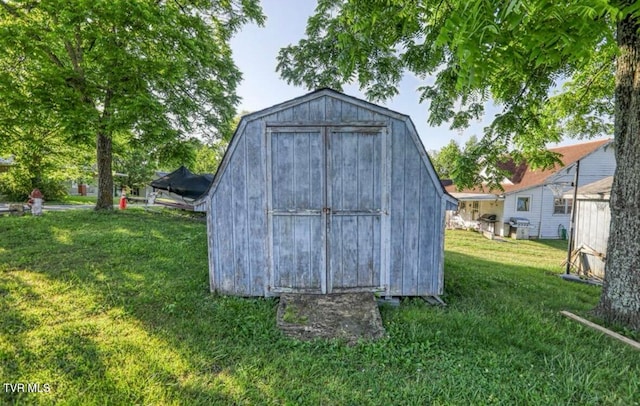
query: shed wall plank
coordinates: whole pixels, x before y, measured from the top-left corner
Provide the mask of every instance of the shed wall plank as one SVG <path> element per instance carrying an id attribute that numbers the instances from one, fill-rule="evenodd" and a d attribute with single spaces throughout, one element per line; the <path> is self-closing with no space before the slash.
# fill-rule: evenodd
<path id="1" fill-rule="evenodd" d="M 420 180 L 420 173 L 423 168 L 419 153 L 412 142 L 407 142 L 405 147 L 404 194 L 404 246 L 403 257 L 404 261 L 403 268 L 403 295 L 416 295 L 418 292 L 418 268 L 419 248 L 418 243 L 419 231 L 419 194 L 420 182 L 416 182 L 416 177 Z M 420 231 L 428 233 L 431 230 L 422 230 Z"/>
<path id="2" fill-rule="evenodd" d="M 358 107 L 354 105 L 349 103 L 341 102 L 341 121 L 349 122 L 350 121 L 356 121 L 358 118 Z"/>
<path id="3" fill-rule="evenodd" d="M 208 235 L 210 254 L 209 270 L 210 290 L 213 292 L 219 288 L 219 282 L 220 266 L 219 262 L 221 254 L 220 243 L 219 239 L 220 231 L 219 217 L 217 209 L 219 207 L 218 200 L 218 194 L 216 193 L 211 197 L 210 206 L 210 210 L 207 215 L 207 222 L 211 224 L 208 227 Z"/>
<path id="4" fill-rule="evenodd" d="M 292 107 L 292 119 L 295 121 L 309 121 L 310 117 L 310 109 L 309 102 L 304 102 Z"/>
<path id="5" fill-rule="evenodd" d="M 418 267 L 419 271 L 418 284 L 418 294 L 423 295 L 429 295 L 434 293 L 438 284 L 437 275 L 439 268 L 439 256 L 437 250 L 439 246 L 438 241 L 443 230 L 439 226 L 440 211 L 436 204 L 437 197 L 435 193 L 435 189 L 429 176 L 424 169 L 420 171 L 419 228 L 420 232 L 419 237 L 419 246 Z"/>
<path id="6" fill-rule="evenodd" d="M 300 134 L 292 134 L 293 142 L 293 186 L 292 184 L 294 202 L 292 208 L 299 209 L 307 209 L 311 208 L 311 165 L 310 134 L 302 133 Z"/>
<path id="7" fill-rule="evenodd" d="M 325 97 L 325 106 L 326 120 L 338 123 L 341 122 L 342 106 L 342 102 L 336 98 L 330 97 Z"/>
<path id="8" fill-rule="evenodd" d="M 358 107 L 357 110 L 357 119 L 360 121 L 372 121 L 373 119 L 374 113 L 369 109 L 367 109 L 362 107 Z"/>
<path id="9" fill-rule="evenodd" d="M 266 275 L 266 267 L 267 219 L 265 215 L 266 205 L 266 176 L 265 172 L 266 164 L 266 153 L 264 143 L 263 130 L 260 121 L 254 121 L 247 126 L 245 135 L 246 139 L 246 154 L 248 210 L 249 231 L 248 236 L 249 271 L 251 276 L 251 287 L 250 292 L 252 296 L 261 296 L 265 295 Z"/>
<path id="10" fill-rule="evenodd" d="M 404 129 L 393 122 L 392 129 L 392 144 L 391 187 L 390 228 L 391 234 L 390 245 L 390 295 L 402 295 L 403 293 L 404 240 L 404 219 L 403 215 L 405 203 L 405 151 L 407 140 Z"/>
<path id="11" fill-rule="evenodd" d="M 313 100 L 309 102 L 309 121 L 324 121 L 326 116 L 325 115 L 325 98 L 319 98 Z"/>
<path id="12" fill-rule="evenodd" d="M 240 138 L 236 152 L 235 157 L 230 166 L 232 183 L 233 187 L 232 192 L 232 209 L 231 216 L 233 220 L 234 272 L 235 279 L 234 286 L 234 292 L 238 294 L 249 294 L 251 289 L 248 268 L 248 224 L 247 201 L 246 170 L 246 142 L 247 136 Z"/>
<path id="13" fill-rule="evenodd" d="M 232 215 L 233 211 L 232 200 L 232 192 L 229 170 L 221 180 L 219 186 L 217 208 L 218 226 L 216 232 L 219 233 L 220 247 L 218 286 L 221 293 L 233 293 L 235 280 L 234 275 L 234 251 L 233 238 L 234 228 Z"/>
<path id="14" fill-rule="evenodd" d="M 276 121 L 283 122 L 289 121 L 293 121 L 293 112 L 291 108 L 289 108 L 284 110 L 280 111 L 276 114 Z"/>

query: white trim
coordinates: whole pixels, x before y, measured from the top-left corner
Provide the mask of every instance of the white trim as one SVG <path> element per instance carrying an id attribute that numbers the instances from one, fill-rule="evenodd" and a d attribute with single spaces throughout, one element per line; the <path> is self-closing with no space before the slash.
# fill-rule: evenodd
<path id="1" fill-rule="evenodd" d="M 515 206 L 514 208 L 516 213 L 531 213 L 532 211 L 532 207 L 533 199 L 531 194 L 524 194 L 520 195 L 515 195 Z M 527 210 L 519 210 L 518 205 L 518 200 L 521 198 L 527 198 L 528 200 L 528 206 Z"/>

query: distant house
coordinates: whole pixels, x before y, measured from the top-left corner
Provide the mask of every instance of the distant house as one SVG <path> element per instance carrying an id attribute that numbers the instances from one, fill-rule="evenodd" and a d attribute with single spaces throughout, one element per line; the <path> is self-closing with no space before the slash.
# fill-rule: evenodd
<path id="1" fill-rule="evenodd" d="M 0 173 L 5 172 L 7 172 L 9 169 L 14 163 L 13 157 L 5 158 L 0 157 Z"/>
<path id="2" fill-rule="evenodd" d="M 459 200 L 458 214 L 467 226 L 474 226 L 497 236 L 521 238 L 541 238 L 550 239 L 567 237 L 573 200 L 564 196 L 565 192 L 572 190 L 576 170 L 579 161 L 578 187 L 594 182 L 613 175 L 616 165 L 612 138 L 569 145 L 549 149 L 560 154 L 563 165 L 546 170 L 533 170 L 524 163 L 518 165 L 511 161 L 509 169 L 513 176 L 500 183 L 505 191 L 489 191 L 479 188 L 471 190 L 459 190 L 453 185 L 446 186 L 447 191 Z"/>
<path id="3" fill-rule="evenodd" d="M 609 203 L 613 178 L 610 176 L 581 187 L 577 190 L 576 201 L 576 213 L 573 238 L 573 248 L 581 254 L 580 261 L 575 261 L 580 268 L 579 271 L 589 276 L 604 278 L 606 257 L 611 217 Z M 569 192 L 563 196 L 570 199 Z"/>

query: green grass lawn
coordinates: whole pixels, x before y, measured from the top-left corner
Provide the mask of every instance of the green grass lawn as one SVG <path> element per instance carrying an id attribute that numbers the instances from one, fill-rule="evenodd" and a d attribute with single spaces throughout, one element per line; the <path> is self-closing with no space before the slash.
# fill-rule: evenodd
<path id="1" fill-rule="evenodd" d="M 80 205 L 95 204 L 97 200 L 97 196 L 89 196 L 69 195 L 65 195 L 61 200 L 46 201 L 45 204 L 55 204 L 76 205 Z M 118 204 L 120 197 L 114 197 L 113 200 L 114 204 Z"/>
<path id="2" fill-rule="evenodd" d="M 105 214 L 88 211 L 48 212 L 43 217 L 0 217 L 0 382 L 16 384 L 39 384 L 43 393 L 19 393 L 0 387 L 0 404 L 185 404 L 353 404 L 460 404 L 598 404 L 637 405 L 640 398 L 640 352 L 557 314 L 564 309 L 585 315 L 597 302 L 600 288 L 567 282 L 557 277 L 566 244 L 556 241 L 490 241 L 473 232 L 447 232 L 444 308 L 427 306 L 420 300 L 404 300 L 398 308 L 383 306 L 382 315 L 389 338 L 350 347 L 338 341 L 297 342 L 284 337 L 275 326 L 276 299 L 247 299 L 215 296 L 208 292 L 206 227 L 203 222 L 175 216 L 134 210 Z"/>

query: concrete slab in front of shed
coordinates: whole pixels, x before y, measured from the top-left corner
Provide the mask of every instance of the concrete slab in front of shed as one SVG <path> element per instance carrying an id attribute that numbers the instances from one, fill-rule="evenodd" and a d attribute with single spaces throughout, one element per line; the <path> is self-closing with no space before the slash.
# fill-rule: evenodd
<path id="1" fill-rule="evenodd" d="M 278 327 L 288 336 L 303 340 L 308 340 L 316 338 L 332 338 L 345 339 L 350 345 L 361 339 L 368 340 L 384 337 L 386 333 L 383 326 L 378 306 L 373 294 L 366 292 L 359 292 L 355 293 L 339 293 L 323 295 L 303 294 L 281 294 L 277 317 Z"/>

